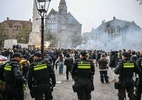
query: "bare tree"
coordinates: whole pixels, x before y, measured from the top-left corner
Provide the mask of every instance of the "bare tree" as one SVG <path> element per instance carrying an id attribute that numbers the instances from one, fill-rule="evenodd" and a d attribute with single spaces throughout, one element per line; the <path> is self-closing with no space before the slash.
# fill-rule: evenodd
<path id="1" fill-rule="evenodd" d="M 139 5 L 141 5 L 142 4 L 142 0 L 136 0 L 140 2 Z"/>

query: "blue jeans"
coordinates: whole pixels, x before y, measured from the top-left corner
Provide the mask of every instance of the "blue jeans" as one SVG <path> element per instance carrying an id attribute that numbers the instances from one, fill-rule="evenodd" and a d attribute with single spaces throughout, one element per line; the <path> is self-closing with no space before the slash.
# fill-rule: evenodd
<path id="1" fill-rule="evenodd" d="M 59 62 L 59 74 L 63 74 L 63 72 L 64 62 Z"/>

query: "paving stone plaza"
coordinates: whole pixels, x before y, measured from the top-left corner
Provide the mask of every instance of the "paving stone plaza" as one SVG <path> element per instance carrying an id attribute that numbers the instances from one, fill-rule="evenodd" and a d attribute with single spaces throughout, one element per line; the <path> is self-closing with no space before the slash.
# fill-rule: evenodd
<path id="1" fill-rule="evenodd" d="M 57 70 L 59 69 L 55 70 L 57 83 L 54 89 L 53 94 L 53 100 L 77 100 L 77 94 L 75 92 L 74 93 L 72 89 L 73 79 L 72 81 L 71 76 L 70 74 L 69 81 L 66 80 L 65 71 L 66 66 L 64 66 L 64 73 L 63 75 L 59 75 L 59 70 Z M 92 97 L 91 100 L 117 100 L 118 96 L 117 98 L 117 91 L 118 90 L 114 89 L 114 82 L 110 82 L 109 84 L 104 83 L 103 85 L 100 81 L 100 78 L 98 68 L 97 66 L 95 69 L 94 82 L 95 89 L 91 94 Z M 25 91 L 25 100 L 35 100 L 31 98 L 29 94 L 29 90 Z M 111 74 L 109 74 L 110 69 L 109 71 L 108 69 L 108 74 L 111 79 Z"/>

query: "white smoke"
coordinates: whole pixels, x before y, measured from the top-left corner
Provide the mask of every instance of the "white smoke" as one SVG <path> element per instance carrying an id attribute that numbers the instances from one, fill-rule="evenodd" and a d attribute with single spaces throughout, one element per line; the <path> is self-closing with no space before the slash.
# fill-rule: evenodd
<path id="1" fill-rule="evenodd" d="M 76 49 L 80 49 L 93 50 L 103 50 L 107 51 L 114 50 L 120 50 L 124 49 L 129 50 L 142 51 L 142 31 L 138 31 L 140 32 L 130 32 L 125 34 L 123 33 L 119 36 L 112 39 L 107 37 L 109 36 L 103 33 L 102 34 L 99 38 L 100 39 L 89 39 L 87 42 L 76 47 Z"/>

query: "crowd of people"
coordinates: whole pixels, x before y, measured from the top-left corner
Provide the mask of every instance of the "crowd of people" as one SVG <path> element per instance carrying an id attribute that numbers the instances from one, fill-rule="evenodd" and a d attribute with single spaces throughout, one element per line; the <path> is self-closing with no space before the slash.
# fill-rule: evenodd
<path id="1" fill-rule="evenodd" d="M 126 97 L 126 90 L 128 93 L 128 97 L 132 100 L 141 100 L 142 82 L 142 78 L 141 80 L 142 74 L 142 52 L 135 51 L 131 50 L 127 50 L 123 49 L 118 51 L 112 51 L 108 52 L 101 50 L 92 50 L 60 49 L 56 49 L 52 48 L 44 50 L 44 59 L 42 59 L 42 55 L 39 49 L 29 49 L 21 48 L 19 49 L 16 48 L 12 49 L 4 49 L 0 50 L 0 54 L 10 59 L 6 63 L 1 65 L 0 70 L 2 74 L 0 78 L 4 83 L 5 88 L 3 90 L 5 91 L 3 97 L 7 100 L 24 100 L 24 89 L 29 88 L 31 97 L 37 100 L 51 100 L 55 97 L 52 96 L 53 89 L 56 85 L 56 79 L 55 70 L 59 67 L 59 75 L 63 74 L 65 65 L 66 67 L 66 80 L 69 80 L 69 74 L 70 72 L 73 80 L 74 80 L 73 91 L 77 93 L 78 100 L 91 100 L 91 93 L 94 89 L 93 80 L 95 73 L 95 69 L 98 68 L 100 75 L 100 81 L 102 84 L 107 83 L 114 82 L 114 86 L 118 91 L 118 100 L 124 100 Z M 108 73 L 108 69 L 110 69 L 110 76 Z"/>

